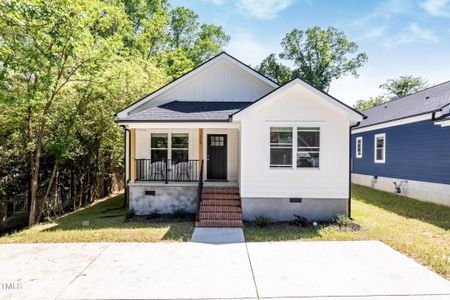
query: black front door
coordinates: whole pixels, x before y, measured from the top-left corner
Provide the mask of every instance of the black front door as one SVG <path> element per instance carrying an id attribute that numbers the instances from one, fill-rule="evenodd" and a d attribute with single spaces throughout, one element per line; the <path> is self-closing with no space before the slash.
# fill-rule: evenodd
<path id="1" fill-rule="evenodd" d="M 214 180 L 227 180 L 227 135 L 221 134 L 207 135 L 207 179 Z"/>

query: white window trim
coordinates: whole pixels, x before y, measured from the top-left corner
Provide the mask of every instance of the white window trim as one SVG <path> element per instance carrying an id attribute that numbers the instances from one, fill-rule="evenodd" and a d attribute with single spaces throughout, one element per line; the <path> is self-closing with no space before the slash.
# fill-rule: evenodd
<path id="1" fill-rule="evenodd" d="M 362 158 L 363 156 L 363 137 L 361 136 L 357 137 L 356 136 L 356 141 L 355 148 L 356 158 Z M 361 149 L 360 153 L 358 153 L 358 142 L 360 142 Z"/>
<path id="2" fill-rule="evenodd" d="M 292 166 L 282 167 L 270 167 L 270 143 L 265 142 L 266 148 L 266 160 L 265 164 L 267 169 L 271 172 L 284 172 L 288 171 L 303 172 L 318 172 L 324 170 L 325 160 L 325 156 L 323 156 L 323 151 L 326 147 L 325 131 L 324 127 L 324 122 L 320 121 L 300 122 L 291 121 L 293 122 L 279 122 L 266 122 L 266 141 L 270 141 L 270 127 L 293 127 L 293 135 L 292 158 Z M 310 167 L 312 168 L 301 167 L 297 167 L 297 129 L 300 127 L 318 127 L 320 131 L 320 145 L 319 154 L 320 160 L 318 168 Z"/>
<path id="3" fill-rule="evenodd" d="M 386 157 L 386 135 L 385 133 L 381 133 L 379 134 L 375 134 L 374 137 L 374 162 L 377 163 L 385 163 Z M 376 154 L 377 156 L 377 139 L 379 138 L 383 138 L 383 158 L 382 160 L 378 160 Z"/>
<path id="4" fill-rule="evenodd" d="M 190 149 L 191 143 L 191 136 L 189 132 L 182 131 L 178 132 L 178 131 L 174 132 L 164 131 L 157 131 L 155 132 L 151 132 L 150 135 L 150 160 L 151 158 L 151 151 L 154 150 L 167 150 L 167 160 L 171 160 L 172 158 L 172 150 L 187 150 L 188 152 L 188 160 L 192 159 L 191 158 L 191 147 Z M 167 142 L 167 148 L 152 148 L 151 145 L 151 135 L 153 134 L 167 134 L 168 141 Z M 172 148 L 172 134 L 187 134 L 188 136 L 188 147 L 186 148 Z"/>

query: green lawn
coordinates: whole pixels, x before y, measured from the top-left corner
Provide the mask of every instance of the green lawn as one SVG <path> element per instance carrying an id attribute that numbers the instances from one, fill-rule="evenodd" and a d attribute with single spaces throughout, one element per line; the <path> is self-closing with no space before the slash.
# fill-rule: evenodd
<path id="1" fill-rule="evenodd" d="M 55 243 L 68 242 L 149 242 L 172 241 L 189 241 L 193 230 L 193 222 L 188 220 L 186 221 L 139 221 L 125 222 L 125 209 L 112 210 L 102 213 L 108 209 L 121 207 L 123 202 L 123 195 L 121 195 L 98 201 L 90 207 L 67 215 L 58 219 L 53 222 L 40 224 L 28 229 L 11 234 L 6 236 L 0 237 L 0 243 L 38 243 L 51 242 Z M 89 226 L 83 226 L 83 221 L 89 221 Z M 116 216 L 114 217 L 105 217 L 106 216 Z"/>
<path id="2" fill-rule="evenodd" d="M 264 228 L 260 228 L 249 225 L 244 226 L 246 241 L 275 241 L 298 240 L 378 240 L 383 242 L 411 257 L 450 280 L 450 207 L 441 206 L 371 189 L 353 184 L 352 215 L 355 223 L 361 226 L 360 230 L 354 231 L 342 229 L 334 225 L 315 229 L 303 229 L 298 227 L 285 225 L 272 225 Z"/>
<path id="3" fill-rule="evenodd" d="M 326 226 L 315 229 L 310 228 L 306 229 L 287 225 L 273 225 L 263 228 L 246 225 L 244 228 L 247 241 L 325 240 L 379 240 L 415 259 L 450 280 L 450 208 L 423 202 L 389 193 L 382 192 L 361 186 L 353 185 L 353 214 L 354 222 L 360 226 L 360 230 L 341 229 L 335 225 Z M 0 237 L 0 243 L 76 242 L 148 242 L 171 241 L 189 241 L 193 230 L 193 221 L 159 220 L 125 222 L 124 209 L 113 210 L 103 213 L 106 209 L 116 208 L 122 205 L 123 197 L 120 195 L 96 202 L 93 206 L 67 215 L 49 223 L 40 224 L 28 229 L 6 236 Z M 89 226 L 83 226 L 82 221 L 89 221 Z M 103 218 L 112 215 L 121 215 L 113 217 Z"/>

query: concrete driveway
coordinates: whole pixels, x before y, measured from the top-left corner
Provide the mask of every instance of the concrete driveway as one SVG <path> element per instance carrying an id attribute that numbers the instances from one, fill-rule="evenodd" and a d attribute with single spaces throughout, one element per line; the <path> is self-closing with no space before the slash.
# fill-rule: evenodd
<path id="1" fill-rule="evenodd" d="M 0 298 L 29 299 L 129 299 L 133 298 L 148 299 L 259 299 L 353 299 L 450 299 L 450 282 L 380 242 L 369 241 L 365 242 L 297 242 L 213 244 L 199 243 L 111 243 L 69 244 L 20 244 L 0 245 Z"/>

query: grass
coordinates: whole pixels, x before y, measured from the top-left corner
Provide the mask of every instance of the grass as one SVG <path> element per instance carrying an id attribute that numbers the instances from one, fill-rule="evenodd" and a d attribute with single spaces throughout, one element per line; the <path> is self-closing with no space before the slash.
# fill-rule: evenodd
<path id="1" fill-rule="evenodd" d="M 125 222 L 125 217 L 126 209 L 117 209 L 102 213 L 108 209 L 121 207 L 123 202 L 123 195 L 119 195 L 95 202 L 92 206 L 64 216 L 51 222 L 36 225 L 28 229 L 0 237 L 0 243 L 54 243 L 77 242 L 149 242 L 172 241 L 189 241 L 193 230 L 193 221 L 187 221 L 166 220 L 142 221 L 135 221 Z M 83 227 L 83 221 L 89 221 L 89 225 Z"/>
<path id="2" fill-rule="evenodd" d="M 356 185 L 352 185 L 353 196 L 352 215 L 354 222 L 362 228 L 356 231 L 342 229 L 334 225 L 320 227 L 315 229 L 311 228 L 305 229 L 289 225 L 272 225 L 264 228 L 260 228 L 250 225 L 244 226 L 246 241 L 276 241 L 299 240 L 379 240 L 414 259 L 450 280 L 450 208 L 421 201 Z"/>
<path id="3" fill-rule="evenodd" d="M 247 241 L 325 240 L 379 240 L 404 253 L 450 280 L 450 208 L 375 190 L 353 184 L 353 193 L 352 212 L 354 220 L 359 230 L 342 229 L 335 225 L 321 226 L 317 228 L 304 228 L 283 224 L 270 225 L 262 228 L 246 224 L 244 228 Z M 64 216 L 52 222 L 36 225 L 31 228 L 8 235 L 0 237 L 0 243 L 83 242 L 149 242 L 172 241 L 189 241 L 193 230 L 193 221 L 164 220 L 136 221 L 125 222 L 126 209 L 111 210 L 107 213 L 103 213 L 106 209 L 116 208 L 122 206 L 123 196 L 119 195 L 99 201 L 90 207 Z M 89 221 L 89 225 L 83 226 L 83 221 Z M 114 216 L 107 218 L 103 216 Z"/>

